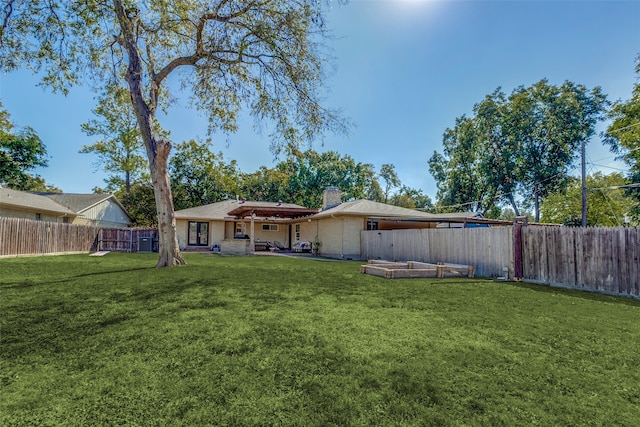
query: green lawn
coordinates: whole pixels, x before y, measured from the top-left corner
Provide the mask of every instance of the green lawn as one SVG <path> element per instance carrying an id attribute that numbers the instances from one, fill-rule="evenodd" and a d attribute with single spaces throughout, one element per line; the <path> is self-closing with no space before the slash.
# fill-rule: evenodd
<path id="1" fill-rule="evenodd" d="M 189 266 L 156 270 L 155 255 L 109 254 L 105 257 L 73 256 L 0 259 L 0 425 L 295 425 L 299 426 L 498 425 L 638 425 L 640 418 L 640 302 L 631 300 L 536 286 L 475 279 L 416 279 L 388 280 L 360 274 L 358 262 L 326 262 L 280 257 L 226 257 L 207 254 L 185 254 Z"/>

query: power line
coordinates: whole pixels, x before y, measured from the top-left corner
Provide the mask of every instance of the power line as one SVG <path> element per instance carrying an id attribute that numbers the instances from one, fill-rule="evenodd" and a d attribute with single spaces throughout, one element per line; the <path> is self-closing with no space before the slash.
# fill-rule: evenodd
<path id="1" fill-rule="evenodd" d="M 631 125 L 630 125 L 617 129 L 611 130 L 613 131 L 607 132 L 610 134 L 616 132 L 617 132 L 631 128 L 636 126 L 640 126 L 640 123 L 636 123 Z"/>
<path id="2" fill-rule="evenodd" d="M 593 166 L 594 166 L 616 170 L 624 172 L 627 172 L 628 170 L 629 169 L 624 169 L 605 165 L 593 163 L 589 163 Z"/>
<path id="3" fill-rule="evenodd" d="M 629 184 L 617 186 L 604 187 L 596 188 L 588 188 L 588 190 L 593 191 L 599 190 L 614 189 L 633 188 L 640 188 L 640 183 L 631 183 L 633 184 Z"/>

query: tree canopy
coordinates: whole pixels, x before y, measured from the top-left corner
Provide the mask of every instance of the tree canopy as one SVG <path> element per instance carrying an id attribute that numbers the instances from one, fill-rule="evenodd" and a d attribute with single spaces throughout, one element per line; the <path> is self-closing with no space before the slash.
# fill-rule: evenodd
<path id="1" fill-rule="evenodd" d="M 594 134 L 597 121 L 601 119 L 607 103 L 606 98 L 599 87 L 590 90 L 583 86 L 568 81 L 559 86 L 551 85 L 544 79 L 529 87 L 519 86 L 508 97 L 499 89 L 474 106 L 472 117 L 463 116 L 457 119 L 454 128 L 445 130 L 443 140 L 444 150 L 443 154 L 435 152 L 429 160 L 429 169 L 436 181 L 438 189 L 438 204 L 449 210 L 472 210 L 486 214 L 491 211 L 499 212 L 498 206 L 506 202 L 510 204 L 517 215 L 520 208 L 533 206 L 536 221 L 540 218 L 539 204 L 541 199 L 548 194 L 563 189 L 567 183 L 568 172 L 577 156 L 577 149 Z M 516 199 L 522 200 L 522 207 L 517 204 Z"/>
<path id="2" fill-rule="evenodd" d="M 634 85 L 631 99 L 624 101 L 621 100 L 614 103 L 608 114 L 612 122 L 605 132 L 605 143 L 609 145 L 612 152 L 618 155 L 618 159 L 622 160 L 629 168 L 626 178 L 629 182 L 625 190 L 628 195 L 632 197 L 635 202 L 631 213 L 636 220 L 640 220 L 640 81 Z M 640 54 L 637 59 L 636 72 L 640 78 Z"/>
<path id="3" fill-rule="evenodd" d="M 211 131 L 234 132 L 237 128 L 237 118 L 241 108 L 247 108 L 260 126 L 271 122 L 272 149 L 277 150 L 286 145 L 295 146 L 328 131 L 345 131 L 346 125 L 339 113 L 323 107 L 320 102 L 325 66 L 329 60 L 324 43 L 328 35 L 323 14 L 323 3 L 315 0 L 293 0 L 141 1 L 116 0 L 101 2 L 86 0 L 53 2 L 2 0 L 0 4 L 0 19 L 3 23 L 0 35 L 0 67 L 4 72 L 24 66 L 41 73 L 45 84 L 57 90 L 66 91 L 75 84 L 88 81 L 99 89 L 109 85 L 126 87 L 148 158 L 158 217 L 160 247 L 158 266 L 184 264 L 178 248 L 168 166 L 171 143 L 157 132 L 156 113 L 162 99 L 167 99 L 172 89 L 167 82 L 170 75 L 179 86 L 191 94 L 192 104 L 208 116 Z"/>
<path id="4" fill-rule="evenodd" d="M 93 111 L 95 118 L 81 125 L 82 130 L 89 136 L 98 136 L 103 137 L 92 144 L 83 146 L 79 152 L 95 154 L 98 158 L 95 166 L 102 167 L 108 174 L 106 181 L 108 190 L 113 192 L 124 186 L 125 192 L 130 193 L 132 183 L 143 181 L 149 182 L 148 164 L 138 126 L 129 99 L 129 93 L 125 88 L 110 86 L 98 101 L 98 105 Z"/>
<path id="5" fill-rule="evenodd" d="M 626 220 L 630 219 L 629 215 L 633 206 L 633 200 L 629 197 L 625 196 L 624 191 L 621 187 L 628 183 L 622 174 L 616 173 L 604 175 L 600 171 L 586 177 L 588 206 L 587 217 L 587 226 L 624 226 Z M 542 220 L 544 222 L 576 226 L 581 225 L 581 205 L 582 185 L 580 179 L 571 177 L 565 190 L 547 195 L 541 203 L 541 209 L 543 213 Z"/>
<path id="6" fill-rule="evenodd" d="M 17 128 L 10 120 L 10 115 L 3 107 L 0 100 L 0 184 L 17 190 L 58 190 L 46 184 L 42 178 L 29 172 L 39 167 L 47 167 L 48 161 L 46 147 L 37 134 L 32 128 L 28 127 Z"/>

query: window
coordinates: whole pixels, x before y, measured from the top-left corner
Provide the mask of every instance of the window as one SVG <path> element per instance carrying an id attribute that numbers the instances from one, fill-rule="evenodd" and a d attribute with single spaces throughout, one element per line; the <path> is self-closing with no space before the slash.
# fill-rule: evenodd
<path id="1" fill-rule="evenodd" d="M 278 224 L 262 224 L 262 230 L 265 231 L 278 231 L 279 227 Z"/>
<path id="2" fill-rule="evenodd" d="M 65 224 L 69 224 L 70 222 L 70 218 L 68 217 L 63 217 L 63 223 Z"/>
<path id="3" fill-rule="evenodd" d="M 193 245 L 200 246 L 208 246 L 208 222 L 189 222 L 188 227 L 188 245 L 193 246 Z"/>
<path id="4" fill-rule="evenodd" d="M 234 234 L 238 235 L 241 234 L 245 234 L 243 228 L 243 223 L 241 222 L 235 222 L 235 230 Z"/>
<path id="5" fill-rule="evenodd" d="M 35 216 L 35 220 L 39 221 L 43 218 L 41 218 L 41 213 L 36 213 Z"/>
<path id="6" fill-rule="evenodd" d="M 295 224 L 295 241 L 300 241 L 300 224 Z"/>
<path id="7" fill-rule="evenodd" d="M 378 223 L 377 221 L 369 220 L 367 222 L 367 230 L 378 230 Z"/>

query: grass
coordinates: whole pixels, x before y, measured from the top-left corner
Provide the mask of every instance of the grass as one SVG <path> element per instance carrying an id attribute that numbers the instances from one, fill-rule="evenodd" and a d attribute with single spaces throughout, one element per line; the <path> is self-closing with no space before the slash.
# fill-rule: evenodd
<path id="1" fill-rule="evenodd" d="M 391 281 L 359 274 L 359 263 L 315 261 L 280 257 L 229 257 L 186 253 L 188 267 L 154 269 L 155 255 L 111 254 L 104 257 L 77 256 L 0 259 L 0 425 L 246 425 L 338 426 L 390 425 L 637 425 L 640 415 L 640 305 L 638 301 L 531 285 L 481 280 L 404 279 Z"/>

